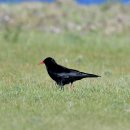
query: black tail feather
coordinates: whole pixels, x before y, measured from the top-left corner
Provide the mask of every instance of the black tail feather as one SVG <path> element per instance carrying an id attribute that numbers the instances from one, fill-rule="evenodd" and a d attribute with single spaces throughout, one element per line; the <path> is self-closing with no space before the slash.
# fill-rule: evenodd
<path id="1" fill-rule="evenodd" d="M 86 77 L 93 78 L 101 77 L 101 76 L 93 74 L 86 73 Z"/>

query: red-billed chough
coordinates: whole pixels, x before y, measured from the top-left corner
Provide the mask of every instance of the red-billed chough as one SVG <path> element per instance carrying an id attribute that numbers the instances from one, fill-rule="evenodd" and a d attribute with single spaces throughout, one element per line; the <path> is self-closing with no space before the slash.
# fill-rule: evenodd
<path id="1" fill-rule="evenodd" d="M 43 60 L 40 64 L 45 64 L 47 71 L 49 75 L 57 84 L 57 85 L 61 86 L 61 89 L 65 89 L 64 88 L 63 86 L 67 84 L 71 83 L 72 86 L 73 83 L 74 82 L 83 78 L 93 78 L 102 77 L 94 74 L 92 74 L 81 72 L 77 70 L 67 68 L 56 63 L 56 62 L 53 58 L 49 57 L 47 57 L 47 58 Z"/>

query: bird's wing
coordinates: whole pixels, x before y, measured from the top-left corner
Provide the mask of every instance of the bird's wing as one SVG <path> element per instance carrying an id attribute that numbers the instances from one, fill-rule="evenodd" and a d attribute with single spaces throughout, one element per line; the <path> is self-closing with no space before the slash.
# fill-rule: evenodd
<path id="1" fill-rule="evenodd" d="M 56 74 L 55 75 L 60 78 L 64 77 L 62 78 L 67 79 L 71 79 L 69 78 L 73 79 L 71 78 L 79 79 L 87 77 L 91 77 L 89 78 L 94 77 L 100 77 L 100 76 L 93 74 L 81 72 L 77 70 L 67 68 L 63 66 L 59 65 L 58 64 L 58 69 L 56 70 L 58 70 Z"/>
<path id="2" fill-rule="evenodd" d="M 65 79 L 74 79 L 72 78 L 76 79 L 80 79 L 88 77 L 90 78 L 94 77 L 92 78 L 97 77 L 101 77 L 99 76 L 94 74 L 86 73 L 75 70 L 70 70 L 72 71 L 68 72 L 57 73 L 57 77 L 61 78 L 59 77 L 63 78 L 62 77 Z"/>
<path id="3" fill-rule="evenodd" d="M 57 77 L 61 78 L 59 77 L 63 78 L 62 77 L 65 79 L 73 78 L 82 77 L 86 76 L 86 73 L 84 73 L 74 70 L 70 70 L 72 71 L 65 72 L 57 73 Z"/>

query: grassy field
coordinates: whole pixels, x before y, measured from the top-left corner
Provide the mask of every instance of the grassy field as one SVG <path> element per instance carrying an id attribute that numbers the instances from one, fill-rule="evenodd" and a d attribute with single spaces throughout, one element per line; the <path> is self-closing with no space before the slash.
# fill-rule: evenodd
<path id="1" fill-rule="evenodd" d="M 12 30 L 12 32 L 7 39 L 6 34 L 8 32 L 1 32 L 0 39 L 0 111 L 0 130 L 66 130 L 129 130 L 130 126 L 130 50 L 130 40 L 129 35 L 125 34 L 107 36 L 97 33 L 92 33 L 81 35 L 77 33 L 70 33 L 68 32 L 60 34 L 47 33 L 32 31 L 21 31 L 18 38 L 16 40 Z M 54 83 L 48 75 L 44 66 L 38 64 L 40 61 L 49 56 L 55 58 L 57 62 L 65 66 L 81 70 L 81 71 L 93 73 L 101 75 L 103 77 L 96 79 L 85 79 L 75 83 L 75 91 L 71 92 L 67 90 L 69 85 L 65 86 L 65 91 L 62 91 L 55 87 Z"/>
<path id="2" fill-rule="evenodd" d="M 79 6 L 73 3 L 67 3 L 57 2 L 53 4 L 35 4 L 25 3 L 17 5 L 0 5 L 0 80 L 0 130 L 129 130 L 130 128 L 130 77 L 130 37 L 129 32 L 130 22 L 130 7 L 117 4 L 111 4 L 100 6 Z M 39 62 L 49 56 L 53 57 L 59 64 L 86 72 L 97 74 L 103 77 L 96 79 L 85 79 L 74 83 L 75 89 L 72 93 L 68 89 L 69 85 L 65 86 L 65 91 L 62 91 L 56 87 L 54 83 L 47 74 L 45 66 L 39 65 Z"/>

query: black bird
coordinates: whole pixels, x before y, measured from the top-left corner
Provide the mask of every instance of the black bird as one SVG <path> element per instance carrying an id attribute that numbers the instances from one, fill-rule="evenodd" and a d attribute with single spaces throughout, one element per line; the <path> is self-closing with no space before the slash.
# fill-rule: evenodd
<path id="1" fill-rule="evenodd" d="M 74 81 L 79 80 L 83 78 L 93 78 L 102 77 L 94 74 L 92 74 L 81 72 L 77 70 L 67 68 L 56 63 L 56 62 L 53 58 L 49 57 L 48 57 L 41 62 L 39 63 L 41 64 L 45 64 L 47 71 L 49 75 L 57 84 L 57 85 L 61 86 L 61 89 L 64 89 L 64 85 L 71 83 L 71 87 L 73 83 L 74 82 L 76 82 Z"/>

